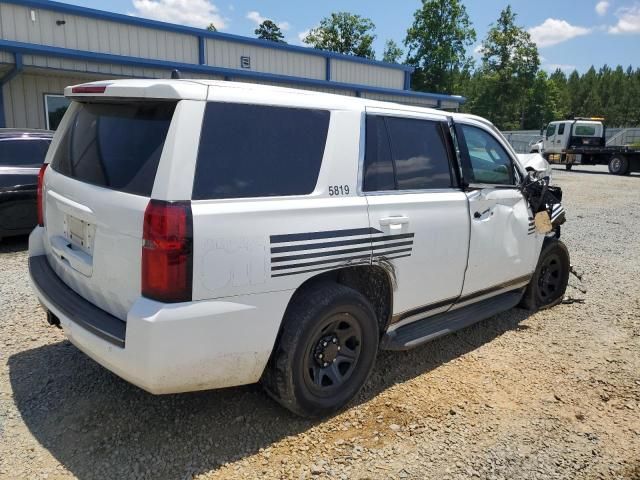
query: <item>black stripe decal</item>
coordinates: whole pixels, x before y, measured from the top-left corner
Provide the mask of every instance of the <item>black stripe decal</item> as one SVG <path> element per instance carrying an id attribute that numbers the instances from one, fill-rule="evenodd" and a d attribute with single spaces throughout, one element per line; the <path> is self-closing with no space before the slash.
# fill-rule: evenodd
<path id="1" fill-rule="evenodd" d="M 407 318 L 411 317 L 447 306 L 451 306 L 460 303 L 476 298 L 514 286 L 527 282 L 531 279 L 531 275 L 527 275 L 488 288 L 462 297 L 454 297 L 438 302 L 430 304 L 397 314 L 393 316 L 391 324 L 397 323 Z M 424 317 L 415 319 L 416 321 L 420 320 L 429 316 L 430 315 L 425 315 Z"/>
<path id="2" fill-rule="evenodd" d="M 272 257 L 272 262 L 275 263 L 293 260 L 300 260 L 312 258 L 318 258 L 336 255 L 342 255 L 367 251 L 383 249 L 395 247 L 409 246 L 413 245 L 413 241 L 406 241 L 385 245 L 376 245 L 372 247 L 363 247 L 323 252 L 303 254 L 284 256 Z"/>
<path id="3" fill-rule="evenodd" d="M 492 293 L 501 290 L 527 282 L 531 279 L 531 275 L 525 275 L 509 281 L 501 283 L 491 287 L 460 297 L 456 303 L 460 303 Z"/>
<path id="4" fill-rule="evenodd" d="M 399 322 L 407 318 L 411 317 L 447 306 L 453 305 L 458 297 L 453 297 L 441 301 L 426 305 L 407 311 L 394 315 L 392 319 L 392 324 Z"/>
<path id="5" fill-rule="evenodd" d="M 340 262 L 344 262 L 348 261 L 361 259 L 370 257 L 372 253 L 366 253 L 368 254 L 361 255 L 337 258 L 332 258 L 328 259 L 302 263 L 283 265 L 278 265 L 271 268 L 272 271 L 300 268 L 304 267 Z M 388 252 L 383 252 L 380 254 L 395 254 L 400 253 L 411 252 L 412 248 L 408 248 L 404 249 L 393 250 Z"/>
<path id="6" fill-rule="evenodd" d="M 272 278 L 285 276 L 296 275 L 306 273 L 317 272 L 322 271 L 326 271 L 334 269 L 342 268 L 344 266 L 338 265 L 336 266 L 332 266 L 317 268 L 310 269 L 306 270 L 291 272 L 272 274 Z M 403 254 L 401 255 L 397 255 L 387 258 L 387 260 L 409 257 L 412 255 L 410 254 Z"/>
<path id="7" fill-rule="evenodd" d="M 381 242 L 414 237 L 414 233 L 409 233 L 405 234 L 393 235 L 379 237 L 358 239 L 309 244 L 278 247 L 271 248 L 271 253 L 275 253 L 310 250 L 316 249 L 336 247 L 342 246 L 367 244 L 373 242 Z"/>
<path id="8" fill-rule="evenodd" d="M 355 229 L 351 229 L 327 231 L 303 233 L 275 235 L 270 236 L 271 243 L 282 243 L 299 241 L 303 241 L 332 238 L 349 236 L 366 235 L 382 233 L 383 232 L 373 228 L 359 228 Z"/>
<path id="9" fill-rule="evenodd" d="M 272 266 L 271 270 L 274 271 L 306 267 L 319 265 L 340 262 L 348 262 L 348 261 L 368 258 L 372 255 L 368 252 L 367 254 L 345 257 L 333 258 L 311 262 L 299 263 L 286 265 L 282 265 Z"/>

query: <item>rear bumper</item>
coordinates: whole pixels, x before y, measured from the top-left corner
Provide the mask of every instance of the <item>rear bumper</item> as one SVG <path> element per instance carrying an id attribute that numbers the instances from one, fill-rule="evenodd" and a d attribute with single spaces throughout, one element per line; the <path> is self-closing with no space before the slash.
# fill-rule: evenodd
<path id="1" fill-rule="evenodd" d="M 128 312 L 126 322 L 110 315 L 82 298 L 63 283 L 48 264 L 42 245 L 43 228 L 38 227 L 31 233 L 29 259 L 31 282 L 40 302 L 58 317 L 65 334 L 72 343 L 93 359 L 122 378 L 153 394 L 175 393 L 226 387 L 258 382 L 273 348 L 283 314 L 292 292 L 276 292 L 233 298 L 233 301 L 210 300 L 175 304 L 166 304 L 139 297 Z"/>

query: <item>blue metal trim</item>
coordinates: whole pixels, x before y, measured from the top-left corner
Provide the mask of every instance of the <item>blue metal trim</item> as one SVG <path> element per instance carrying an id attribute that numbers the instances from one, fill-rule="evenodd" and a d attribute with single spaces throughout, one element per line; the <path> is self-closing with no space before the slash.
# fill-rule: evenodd
<path id="1" fill-rule="evenodd" d="M 325 59 L 325 80 L 327 81 L 331 81 L 331 58 L 326 57 L 328 58 Z"/>
<path id="2" fill-rule="evenodd" d="M 410 90 L 411 77 L 411 73 L 407 71 L 405 71 L 404 76 L 404 90 Z"/>
<path id="3" fill-rule="evenodd" d="M 329 82 L 321 80 L 228 68 L 191 64 L 161 60 L 139 58 L 126 56 L 77 50 L 4 40 L 0 40 L 0 50 L 23 54 L 46 55 L 84 61 L 109 63 L 144 68 L 157 68 L 171 70 L 176 69 L 186 72 L 202 73 L 215 75 L 261 79 L 279 83 L 312 85 L 327 88 L 345 89 L 351 91 L 363 91 L 382 94 L 418 98 L 440 99 L 464 103 L 465 99 L 462 97 L 431 93 L 417 92 L 359 85 L 339 82 Z"/>
<path id="4" fill-rule="evenodd" d="M 4 76 L 0 78 L 0 128 L 6 128 L 6 119 L 4 109 L 4 85 L 8 83 L 20 73 L 21 73 L 24 67 L 23 62 L 23 58 L 21 53 L 14 53 L 14 65 Z"/>
<path id="5" fill-rule="evenodd" d="M 4 75 L 0 80 L 0 87 L 4 85 L 10 81 L 23 71 L 24 66 L 22 53 L 14 52 L 14 64 L 13 68 Z"/>
<path id="6" fill-rule="evenodd" d="M 33 8 L 39 8 L 110 21 L 180 33 L 189 34 L 206 38 L 225 40 L 254 45 L 265 48 L 278 49 L 330 58 L 338 58 L 342 60 L 381 66 L 388 68 L 414 72 L 414 67 L 384 62 L 305 47 L 291 45 L 237 35 L 218 32 L 211 32 L 206 30 L 136 17 L 58 2 L 51 0 L 3 0 L 3 2 L 15 4 Z"/>
<path id="7" fill-rule="evenodd" d="M 198 39 L 198 53 L 199 63 L 200 65 L 204 65 L 206 64 L 205 53 L 205 39 L 203 36 L 199 36 Z"/>

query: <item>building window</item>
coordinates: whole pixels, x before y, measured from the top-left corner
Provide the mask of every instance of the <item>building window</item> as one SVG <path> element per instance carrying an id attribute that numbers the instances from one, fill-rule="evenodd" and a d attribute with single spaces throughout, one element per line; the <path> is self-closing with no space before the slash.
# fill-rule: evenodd
<path id="1" fill-rule="evenodd" d="M 241 61 L 241 68 L 248 69 L 252 68 L 251 67 L 251 62 L 250 57 L 246 56 L 242 56 L 240 57 Z"/>
<path id="2" fill-rule="evenodd" d="M 45 114 L 46 128 L 50 130 L 56 130 L 64 114 L 69 106 L 71 101 L 62 95 L 55 95 L 45 94 Z"/>

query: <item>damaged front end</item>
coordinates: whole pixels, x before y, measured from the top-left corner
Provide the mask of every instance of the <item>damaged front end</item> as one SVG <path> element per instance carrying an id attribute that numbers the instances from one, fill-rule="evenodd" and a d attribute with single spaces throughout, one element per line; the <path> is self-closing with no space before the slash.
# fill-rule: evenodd
<path id="1" fill-rule="evenodd" d="M 542 234 L 554 234 L 556 238 L 560 238 L 560 227 L 566 221 L 564 208 L 561 203 L 562 199 L 562 191 L 560 187 L 550 185 L 550 176 L 541 176 L 540 172 L 528 166 L 527 171 L 527 175 L 521 186 L 521 191 L 528 202 L 532 211 L 536 232 Z"/>

